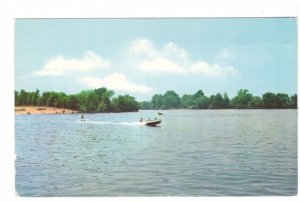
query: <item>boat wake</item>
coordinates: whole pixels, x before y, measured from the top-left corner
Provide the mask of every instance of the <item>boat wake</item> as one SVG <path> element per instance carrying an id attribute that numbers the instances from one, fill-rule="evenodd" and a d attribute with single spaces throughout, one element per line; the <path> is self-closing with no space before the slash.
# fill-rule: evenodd
<path id="1" fill-rule="evenodd" d="M 90 124 L 94 124 L 109 125 L 130 125 L 128 126 L 133 125 L 143 125 L 143 123 L 139 122 L 117 122 L 101 121 L 87 121 L 83 122 L 79 122 L 81 123 Z"/>

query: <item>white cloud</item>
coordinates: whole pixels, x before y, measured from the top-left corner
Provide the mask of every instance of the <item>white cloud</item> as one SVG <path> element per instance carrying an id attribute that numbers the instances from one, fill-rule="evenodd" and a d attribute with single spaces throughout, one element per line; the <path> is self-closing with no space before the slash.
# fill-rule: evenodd
<path id="1" fill-rule="evenodd" d="M 144 61 L 140 63 L 137 65 L 139 69 L 149 72 L 153 73 L 156 72 L 162 72 L 177 73 L 181 73 L 185 72 L 185 69 L 177 64 L 163 57 L 157 57 L 151 60 L 145 61 Z"/>
<path id="2" fill-rule="evenodd" d="M 153 46 L 153 42 L 148 39 L 137 39 L 131 43 L 131 49 L 134 53 L 141 54 L 145 54 L 147 56 L 152 57 L 156 55 L 156 52 Z"/>
<path id="3" fill-rule="evenodd" d="M 161 49 L 155 49 L 154 44 L 151 40 L 143 38 L 145 39 L 138 39 L 131 42 L 131 47 L 132 53 L 136 55 L 137 62 L 135 66 L 139 69 L 144 71 L 153 73 L 157 72 L 180 73 L 187 72 L 183 67 L 188 57 L 188 52 L 184 49 L 180 48 L 173 42 L 169 42 L 163 45 Z"/>
<path id="4" fill-rule="evenodd" d="M 169 42 L 163 46 L 163 53 L 164 53 L 169 56 L 175 59 L 184 60 L 182 61 L 188 60 L 188 53 L 185 49 L 181 48 L 179 48 L 177 44 L 173 42 Z"/>
<path id="5" fill-rule="evenodd" d="M 150 40 L 145 38 L 141 38 L 131 42 L 130 49 L 134 54 L 147 56 L 149 58 L 160 57 L 164 57 L 170 60 L 187 60 L 188 58 L 188 53 L 189 52 L 184 49 L 179 47 L 176 43 L 172 42 L 169 42 L 163 45 L 161 49 L 156 49 L 153 42 Z"/>
<path id="6" fill-rule="evenodd" d="M 147 72 L 154 73 L 195 73 L 200 74 L 204 76 L 214 77 L 221 76 L 236 76 L 240 73 L 233 67 L 229 65 L 224 66 L 224 65 L 219 64 L 224 62 L 224 60 L 233 59 L 234 57 L 233 52 L 228 49 L 224 49 L 216 55 L 216 63 L 212 65 L 205 61 L 192 61 L 189 57 L 189 53 L 186 49 L 179 47 L 175 42 L 169 42 L 163 45 L 161 49 L 155 49 L 154 43 L 148 39 L 139 39 L 131 42 L 131 49 L 134 53 L 138 55 L 143 55 L 147 57 L 141 58 L 137 57 L 139 59 L 135 66 L 139 69 Z"/>
<path id="7" fill-rule="evenodd" d="M 146 93 L 151 91 L 153 90 L 149 87 L 132 83 L 129 82 L 124 74 L 120 73 L 115 73 L 106 76 L 102 79 L 93 77 L 88 77 L 82 78 L 79 80 L 88 86 L 88 87 L 92 88 L 96 88 L 105 87 L 112 90 L 122 91 L 131 92 L 137 92 Z"/>
<path id="8" fill-rule="evenodd" d="M 218 64 L 210 65 L 208 63 L 201 61 L 196 63 L 191 66 L 190 71 L 194 73 L 199 73 L 205 76 L 237 76 L 238 74 L 238 73 L 235 69 L 235 68 L 228 66 L 222 67 L 219 65 Z"/>
<path id="9" fill-rule="evenodd" d="M 85 72 L 98 68 L 107 68 L 110 66 L 110 62 L 105 60 L 100 56 L 90 51 L 89 51 L 84 54 L 82 58 L 78 59 L 79 58 L 74 58 L 66 59 L 65 57 L 61 56 L 51 59 L 47 62 L 41 70 L 33 72 L 34 75 L 39 76 L 61 76 L 67 74 L 69 74 L 75 72 Z"/>

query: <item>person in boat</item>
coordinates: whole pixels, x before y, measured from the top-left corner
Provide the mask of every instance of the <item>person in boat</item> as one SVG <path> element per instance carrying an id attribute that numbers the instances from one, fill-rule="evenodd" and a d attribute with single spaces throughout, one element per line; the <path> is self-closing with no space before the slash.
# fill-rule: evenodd
<path id="1" fill-rule="evenodd" d="M 140 118 L 140 122 L 143 122 L 143 118 Z"/>

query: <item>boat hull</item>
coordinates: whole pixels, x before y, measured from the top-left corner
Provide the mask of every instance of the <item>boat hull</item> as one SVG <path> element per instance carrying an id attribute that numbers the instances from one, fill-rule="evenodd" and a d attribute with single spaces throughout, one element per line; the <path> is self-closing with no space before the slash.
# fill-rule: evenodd
<path id="1" fill-rule="evenodd" d="M 150 126 L 156 126 L 156 125 L 161 123 L 161 120 L 150 120 L 152 121 L 147 121 L 146 120 L 145 125 Z"/>

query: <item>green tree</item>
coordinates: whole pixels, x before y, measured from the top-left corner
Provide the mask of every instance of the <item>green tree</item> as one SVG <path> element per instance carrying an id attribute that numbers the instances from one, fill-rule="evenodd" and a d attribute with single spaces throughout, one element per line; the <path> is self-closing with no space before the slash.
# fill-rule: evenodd
<path id="1" fill-rule="evenodd" d="M 254 109 L 258 109 L 262 108 L 262 100 L 261 98 L 257 96 L 253 96 L 251 99 L 250 103 L 249 104 L 249 108 Z"/>
<path id="2" fill-rule="evenodd" d="M 114 94 L 114 92 L 110 90 L 106 90 L 103 94 L 102 98 L 101 98 L 100 102 L 103 102 L 105 105 L 105 110 L 104 112 L 110 111 L 111 98 Z"/>
<path id="3" fill-rule="evenodd" d="M 219 93 L 218 93 L 215 95 L 210 96 L 210 100 L 209 98 L 210 103 L 209 108 L 212 109 L 222 109 L 223 107 L 223 98 L 221 94 Z"/>
<path id="4" fill-rule="evenodd" d="M 230 100 L 226 92 L 225 92 L 223 96 L 223 106 L 225 109 L 229 109 L 230 107 Z"/>
<path id="5" fill-rule="evenodd" d="M 209 98 L 205 96 L 202 90 L 198 90 L 193 96 L 193 105 L 195 105 L 191 108 L 202 109 L 207 109 L 209 106 Z"/>
<path id="6" fill-rule="evenodd" d="M 203 95 L 204 96 L 200 96 L 196 98 L 195 99 L 194 101 L 195 105 L 194 105 L 196 109 L 208 109 L 210 101 L 209 98 Z"/>
<path id="7" fill-rule="evenodd" d="M 34 96 L 34 93 L 32 92 L 26 92 L 27 96 L 26 94 L 26 100 L 25 105 L 33 105 L 32 101 Z"/>
<path id="8" fill-rule="evenodd" d="M 67 107 L 70 109 L 74 110 L 78 110 L 78 100 L 76 95 L 70 95 L 69 97 L 68 95 L 67 103 Z"/>
<path id="9" fill-rule="evenodd" d="M 213 103 L 216 109 L 220 109 L 223 108 L 223 98 L 221 94 L 219 93 L 217 93 L 214 100 L 214 103 Z"/>
<path id="10" fill-rule="evenodd" d="M 19 92 L 15 90 L 15 98 L 14 96 L 15 100 L 15 106 L 19 106 L 19 95 L 20 93 Z"/>
<path id="11" fill-rule="evenodd" d="M 68 107 L 68 95 L 64 94 L 66 93 L 61 92 L 59 93 L 54 93 L 57 95 L 57 99 L 55 100 L 54 105 L 55 107 L 64 108 Z"/>
<path id="12" fill-rule="evenodd" d="M 95 92 L 91 91 L 90 91 L 87 96 L 86 104 L 87 106 L 87 112 L 97 112 L 97 110 L 100 100 L 98 96 Z"/>
<path id="13" fill-rule="evenodd" d="M 98 97 L 98 99 L 101 99 L 103 96 L 106 91 L 107 93 L 107 89 L 103 87 L 104 88 L 99 88 L 94 90 L 94 92 Z"/>
<path id="14" fill-rule="evenodd" d="M 277 94 L 276 95 L 276 106 L 274 107 L 282 109 L 287 108 L 289 107 L 290 103 L 290 99 L 288 95 L 287 94 L 279 93 Z"/>
<path id="15" fill-rule="evenodd" d="M 147 109 L 152 109 L 153 107 L 152 108 L 152 103 L 148 101 L 143 101 L 139 103 L 140 109 L 149 110 Z"/>
<path id="16" fill-rule="evenodd" d="M 196 107 L 194 103 L 194 97 L 195 96 L 191 95 L 184 94 L 181 99 L 182 107 L 186 109 L 189 109 L 187 108 L 191 109 Z"/>
<path id="17" fill-rule="evenodd" d="M 45 92 L 43 92 L 41 97 L 40 100 L 40 105 L 45 106 L 47 105 L 48 98 L 51 97 L 49 96 L 53 94 L 53 92 L 47 91 Z"/>
<path id="18" fill-rule="evenodd" d="M 34 106 L 36 106 L 40 104 L 40 99 L 39 90 L 38 89 L 34 92 L 30 93 L 31 97 L 30 100 L 30 104 Z"/>
<path id="19" fill-rule="evenodd" d="M 88 112 L 87 101 L 87 99 L 88 91 L 82 91 L 76 95 L 77 99 L 77 101 L 78 111 L 83 112 Z"/>
<path id="20" fill-rule="evenodd" d="M 196 99 L 200 97 L 204 96 L 204 94 L 202 90 L 198 90 L 193 96 L 195 100 Z"/>
<path id="21" fill-rule="evenodd" d="M 21 89 L 20 93 L 18 97 L 19 101 L 19 105 L 23 106 L 21 105 L 27 105 L 27 94 L 25 90 Z"/>
<path id="22" fill-rule="evenodd" d="M 297 95 L 295 94 L 291 96 L 290 99 L 290 108 L 298 109 L 297 108 Z"/>
<path id="23" fill-rule="evenodd" d="M 160 94 L 156 94 L 152 97 L 151 101 L 153 108 L 154 109 L 158 109 L 162 108 L 163 102 L 163 96 Z"/>
<path id="24" fill-rule="evenodd" d="M 170 90 L 166 92 L 163 96 L 163 104 L 162 108 L 167 109 L 171 109 L 171 108 L 175 109 L 180 107 L 181 103 L 180 97 L 178 95 L 175 91 L 170 91 Z"/>
<path id="25" fill-rule="evenodd" d="M 58 106 L 58 101 L 59 97 L 58 93 L 54 92 L 52 92 L 48 98 L 47 101 L 47 106 L 52 107 L 58 107 L 57 104 Z"/>
<path id="26" fill-rule="evenodd" d="M 270 109 L 275 108 L 277 100 L 277 98 L 275 94 L 270 92 L 266 92 L 268 93 L 263 94 L 262 99 L 262 104 L 263 108 L 268 109 Z"/>
<path id="27" fill-rule="evenodd" d="M 247 89 L 242 89 L 238 91 L 237 96 L 234 97 L 231 101 L 232 104 L 234 108 L 241 109 L 245 109 L 250 108 L 250 102 L 252 98 L 252 93 L 251 95 Z"/>
<path id="28" fill-rule="evenodd" d="M 97 110 L 95 111 L 100 112 L 107 112 L 108 110 L 108 104 L 107 106 L 103 100 L 101 100 L 98 105 L 97 108 Z"/>
<path id="29" fill-rule="evenodd" d="M 127 95 L 123 96 L 119 95 L 117 98 L 113 98 L 112 101 L 112 105 L 113 109 L 111 109 L 115 112 L 134 112 L 139 110 L 139 104 L 135 99 L 134 97 Z"/>

